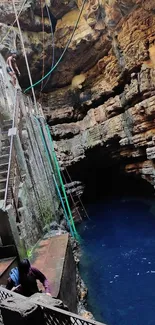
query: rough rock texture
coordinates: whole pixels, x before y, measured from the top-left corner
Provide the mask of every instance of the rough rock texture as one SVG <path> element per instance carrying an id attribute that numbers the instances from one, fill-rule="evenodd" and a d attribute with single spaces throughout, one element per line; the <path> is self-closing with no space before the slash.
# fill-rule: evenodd
<path id="1" fill-rule="evenodd" d="M 78 313 L 81 316 L 88 319 L 94 319 L 93 315 L 88 311 L 87 310 L 87 298 L 88 290 L 85 284 L 80 275 L 79 271 L 78 266 L 80 259 L 81 253 L 79 244 L 75 239 L 71 238 L 71 245 L 76 265 L 76 277 L 77 291 Z"/>
<path id="2" fill-rule="evenodd" d="M 139 175 L 154 186 L 155 130 L 154 124 L 155 108 L 155 25 L 155 4 L 153 0 L 90 0 L 86 2 L 77 30 L 62 61 L 52 75 L 45 88 L 46 93 L 42 97 L 45 112 L 48 122 L 51 126 L 51 132 L 55 141 L 55 147 L 62 164 L 67 166 L 74 165 L 77 169 L 79 161 L 84 160 L 93 148 L 99 148 L 100 157 L 104 162 L 104 167 L 109 166 L 109 161 L 112 163 L 119 162 L 123 171 L 128 174 Z M 20 19 L 24 40 L 30 63 L 33 81 L 38 80 L 42 75 L 42 60 L 44 59 L 45 65 L 44 72 L 50 71 L 52 59 L 52 37 L 50 31 L 50 23 L 47 16 L 47 11 L 42 0 L 44 18 L 44 36 L 42 30 L 42 25 L 40 1 L 28 0 Z M 60 0 L 62 1 L 48 1 L 54 28 L 55 63 L 63 51 L 72 32 L 82 4 L 82 0 L 72 1 Z M 12 23 L 14 16 L 11 4 L 7 4 L 8 10 L 4 10 L 3 3 L 0 7 L 1 18 L 0 35 L 2 39 L 9 27 L 4 23 Z M 1 46 L 2 54 L 7 55 L 9 47 L 16 46 L 20 52 L 21 47 L 17 27 L 6 38 Z M 24 87 L 29 84 L 26 70 L 23 65 L 24 61 L 22 55 L 19 61 L 23 77 L 20 84 Z"/>

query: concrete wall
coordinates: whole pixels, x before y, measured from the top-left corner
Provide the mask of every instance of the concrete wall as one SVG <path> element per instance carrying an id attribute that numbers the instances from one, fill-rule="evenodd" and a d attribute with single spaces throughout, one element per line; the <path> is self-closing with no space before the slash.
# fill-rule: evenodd
<path id="1" fill-rule="evenodd" d="M 50 238 L 45 239 L 40 241 L 33 253 L 32 261 L 32 265 L 39 269 L 42 273 L 44 273 L 48 280 L 50 284 L 51 288 L 51 293 L 53 297 L 62 300 L 65 305 L 67 305 L 68 309 L 73 312 L 76 312 L 77 308 L 77 302 L 76 279 L 76 267 L 71 247 L 68 233 L 65 234 L 53 236 Z M 39 289 L 43 289 L 41 285 Z"/>
<path id="2" fill-rule="evenodd" d="M 60 203 L 58 198 L 53 180 L 52 171 L 48 160 L 38 124 L 36 118 L 30 113 L 23 116 L 22 123 L 22 132 L 15 137 L 15 145 L 20 173 L 23 182 L 21 183 L 18 197 L 19 199 L 19 209 L 20 223 L 18 224 L 21 233 L 21 237 L 25 242 L 26 248 L 33 246 L 41 236 L 43 232 L 43 228 L 53 220 L 59 220 L 59 216 L 61 212 L 59 208 Z M 33 108 L 33 105 L 29 100 L 29 105 Z M 21 102 L 24 98 L 20 98 Z"/>
<path id="3" fill-rule="evenodd" d="M 58 297 L 59 299 L 63 301 L 63 303 L 67 305 L 69 309 L 69 311 L 76 313 L 77 311 L 77 296 L 76 277 L 76 267 L 71 246 L 69 241 L 68 243 L 64 264 L 61 281 L 59 294 Z"/>
<path id="4" fill-rule="evenodd" d="M 27 250 L 32 248 L 33 246 L 43 234 L 43 228 L 53 220 L 58 221 L 61 213 L 60 205 L 53 179 L 52 171 L 48 160 L 39 128 L 38 123 L 34 115 L 35 111 L 34 106 L 30 97 L 23 95 L 20 89 L 17 92 L 16 112 L 18 112 L 16 120 L 17 122 L 17 132 L 14 137 L 13 144 L 15 150 L 16 160 L 16 167 L 13 166 L 13 174 L 15 174 L 19 180 L 18 188 L 14 188 L 16 192 L 16 207 L 13 206 L 12 220 L 10 214 L 10 221 L 17 222 L 19 223 L 15 225 L 13 224 L 13 232 L 14 241 L 17 237 L 18 244 L 22 239 Z M 15 90 L 9 81 L 9 76 L 6 72 L 6 64 L 2 56 L 0 54 L 0 129 L 3 124 L 3 120 L 9 119 L 13 119 L 13 112 L 15 97 Z M 9 225 L 6 223 L 1 225 L 1 219 L 0 222 L 1 231 L 0 236 L 4 239 L 9 239 L 9 243 L 7 240 L 3 240 L 7 246 L 10 242 L 10 233 Z"/>
<path id="5" fill-rule="evenodd" d="M 2 210 L 1 208 L 0 213 L 0 235 L 2 242 L 3 245 L 5 246 L 10 245 L 14 245 L 14 242 L 13 235 L 9 221 L 9 218 L 7 212 Z"/>

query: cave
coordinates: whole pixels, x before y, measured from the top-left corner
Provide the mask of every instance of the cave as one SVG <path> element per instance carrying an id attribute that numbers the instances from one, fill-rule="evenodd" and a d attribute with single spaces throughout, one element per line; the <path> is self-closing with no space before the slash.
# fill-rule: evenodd
<path id="1" fill-rule="evenodd" d="M 88 296 L 87 300 L 89 312 L 90 310 L 98 321 L 108 324 L 130 325 L 132 320 L 135 319 L 136 324 L 146 324 L 148 319 L 148 324 L 153 324 L 155 315 L 154 310 L 154 295 L 152 292 L 152 284 L 155 265 L 154 261 L 155 237 L 155 216 L 154 189 L 152 185 L 139 176 L 129 175 L 125 173 L 120 162 L 105 156 L 103 160 L 94 150 L 87 157 L 85 162 L 81 162 L 80 168 L 76 169 L 76 164 L 69 169 L 73 179 L 79 178 L 84 183 L 85 187 L 82 199 L 85 205 L 89 218 L 84 218 L 82 223 L 77 226 L 78 231 L 81 238 L 81 256 L 79 268 L 83 279 L 88 289 Z"/>
<path id="2" fill-rule="evenodd" d="M 114 197 L 137 197 L 154 198 L 154 188 L 149 182 L 144 179 L 142 179 L 140 175 L 131 174 L 127 174 L 124 170 L 125 162 L 121 162 L 117 159 L 111 158 L 109 154 L 105 155 L 105 149 L 103 153 L 102 148 L 98 147 L 93 150 L 89 150 L 88 155 L 87 153 L 86 158 L 70 167 L 68 167 L 68 171 L 73 181 L 81 181 L 84 186 L 84 190 L 82 198 L 83 202 L 87 204 L 100 200 L 106 201 L 108 199 Z"/>
<path id="3" fill-rule="evenodd" d="M 154 189 L 155 185 L 155 130 L 154 126 L 155 110 L 155 33 L 154 0 L 112 0 L 100 1 L 96 0 L 82 1 L 67 0 L 41 1 L 28 0 L 23 5 L 20 13 L 20 1 L 16 1 L 23 40 L 38 106 L 38 115 L 33 109 L 28 112 L 31 117 L 43 118 L 49 134 L 42 138 L 46 141 L 51 132 L 52 140 L 52 153 L 54 148 L 59 164 L 62 168 L 62 174 L 68 196 L 71 193 L 75 194 L 77 187 L 90 218 L 83 218 L 81 223 L 75 223 L 80 238 L 81 250 L 80 271 L 88 289 L 88 308 L 96 319 L 109 325 L 130 325 L 134 320 L 136 325 L 154 324 L 155 314 L 155 296 L 153 288 L 155 267 L 154 259 L 155 243 Z M 49 222 L 46 200 L 49 190 L 53 193 L 48 201 L 52 217 L 64 231 L 70 231 L 66 223 L 72 222 L 73 227 L 79 202 L 75 202 L 75 210 L 71 195 L 63 208 L 63 202 L 65 195 L 62 183 L 55 194 L 57 184 L 51 181 L 57 177 L 55 168 L 48 169 L 47 154 L 51 152 L 49 145 L 46 154 L 40 142 L 39 133 L 35 124 L 36 132 L 35 137 L 40 144 L 33 149 L 33 144 L 25 156 L 30 180 L 32 180 L 32 190 L 36 186 L 39 193 L 34 196 L 32 213 L 29 213 L 30 200 L 26 199 L 26 210 L 18 203 L 19 214 L 16 219 L 20 228 L 20 235 L 30 244 L 29 238 L 35 243 L 37 237 L 43 227 L 34 219 L 43 217 L 48 224 Z M 3 58 L 2 71 L 6 77 L 6 59 L 11 49 L 15 49 L 19 54 L 17 61 L 21 75 L 18 79 L 22 98 L 26 105 L 27 99 L 31 106 L 30 97 L 32 93 L 25 63 L 24 53 L 11 1 L 0 1 L 0 24 L 1 54 Z M 6 106 L 7 94 L 12 86 L 9 81 L 2 90 L 1 102 Z M 35 153 L 35 161 L 38 168 L 34 179 L 33 157 L 31 150 Z M 25 221 L 27 231 L 22 231 L 23 224 L 20 220 Z M 68 207 L 69 222 L 64 209 Z M 80 293 L 78 297 L 80 304 L 85 304 L 81 299 Z M 30 216 L 31 224 L 26 222 Z M 37 213 L 33 214 L 37 205 Z M 40 125 L 44 132 L 44 125 Z M 83 315 L 80 309 L 78 314 Z M 46 80 L 42 83 L 42 77 Z M 28 196 L 32 194 L 30 189 Z M 43 160 L 41 155 L 43 150 Z"/>

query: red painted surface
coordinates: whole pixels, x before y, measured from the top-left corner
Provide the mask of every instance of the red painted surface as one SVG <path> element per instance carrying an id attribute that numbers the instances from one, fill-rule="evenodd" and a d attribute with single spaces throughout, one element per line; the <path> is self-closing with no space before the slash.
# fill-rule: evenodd
<path id="1" fill-rule="evenodd" d="M 68 234 L 64 234 L 62 235 L 55 236 L 53 237 L 45 240 L 41 240 L 38 246 L 35 250 L 33 256 L 33 261 L 32 265 L 36 267 L 43 273 L 44 273 L 50 283 L 51 287 L 51 293 L 53 297 L 58 297 L 61 281 L 63 270 L 65 257 L 69 238 Z"/>

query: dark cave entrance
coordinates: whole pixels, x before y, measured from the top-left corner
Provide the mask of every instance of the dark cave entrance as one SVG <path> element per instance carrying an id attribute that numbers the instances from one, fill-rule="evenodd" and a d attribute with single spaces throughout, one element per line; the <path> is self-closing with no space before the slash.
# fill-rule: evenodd
<path id="1" fill-rule="evenodd" d="M 89 219 L 85 218 L 78 226 L 78 232 L 82 239 L 81 248 L 82 253 L 79 266 L 81 275 L 88 289 L 88 308 L 93 314 L 96 320 L 107 324 L 116 325 L 128 325 L 132 323 L 132 319 L 136 319 L 136 325 L 149 323 L 154 324 L 154 301 L 152 286 L 154 282 L 155 263 L 154 259 L 155 245 L 155 219 L 154 188 L 146 181 L 133 175 L 125 175 L 124 170 L 125 161 L 121 160 L 113 159 L 111 154 L 99 147 L 94 150 L 89 151 L 86 158 L 81 162 L 70 167 L 69 171 L 73 179 L 81 180 L 85 185 L 85 189 L 83 197 L 83 201 L 86 207 Z"/>
<path id="2" fill-rule="evenodd" d="M 153 186 L 139 176 L 125 174 L 123 166 L 124 166 L 124 161 L 119 161 L 110 157 L 110 154 L 105 154 L 104 150 L 100 147 L 89 151 L 85 159 L 75 164 L 68 168 L 70 174 L 73 181 L 76 180 L 82 181 L 85 186 L 85 188 L 82 199 L 84 203 L 88 203 L 113 197 L 123 197 L 127 196 L 134 197 L 144 197 L 148 198 L 154 196 L 154 190 Z"/>

